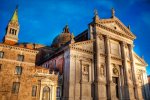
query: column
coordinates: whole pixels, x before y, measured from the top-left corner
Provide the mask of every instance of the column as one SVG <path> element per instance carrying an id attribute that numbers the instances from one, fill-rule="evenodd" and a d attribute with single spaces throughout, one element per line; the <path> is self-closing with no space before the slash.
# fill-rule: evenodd
<path id="1" fill-rule="evenodd" d="M 101 99 L 100 98 L 100 86 L 99 75 L 100 61 L 100 57 L 99 44 L 99 38 L 97 34 L 95 34 L 95 38 L 96 40 L 95 45 L 96 49 L 95 47 L 96 51 L 95 49 L 96 55 L 95 54 L 96 58 L 95 61 L 96 61 L 95 65 L 96 64 L 94 71 L 96 72 L 94 73 L 95 79 L 95 97 L 93 97 L 97 100 Z"/>
<path id="2" fill-rule="evenodd" d="M 99 74 L 100 70 L 99 72 L 100 64 L 100 50 L 99 52 L 100 48 L 99 46 L 100 46 L 99 42 L 99 38 L 97 34 L 96 36 L 96 66 L 97 66 L 96 70 L 97 82 L 99 81 Z"/>
<path id="3" fill-rule="evenodd" d="M 131 44 L 129 44 L 129 49 L 132 65 L 131 63 L 131 68 L 133 69 L 131 69 L 133 73 L 132 74 L 133 78 L 133 82 L 135 95 L 135 99 L 139 99 L 138 94 L 138 82 L 136 76 L 136 71 L 134 58 L 133 47 L 133 45 Z"/>
<path id="4" fill-rule="evenodd" d="M 112 99 L 112 90 L 111 86 L 113 82 L 112 81 L 112 74 L 111 61 L 110 47 L 109 40 L 109 36 L 105 36 L 106 52 L 106 67 L 107 71 L 106 69 L 107 77 L 107 95 L 108 99 Z"/>
<path id="5" fill-rule="evenodd" d="M 125 77 L 124 82 L 124 98 L 125 98 L 129 99 L 130 95 L 129 97 L 129 83 L 128 74 L 127 61 L 125 50 L 125 44 L 126 46 L 125 42 L 121 42 L 122 53 L 123 65 L 124 72 L 125 76 L 124 79 Z"/>

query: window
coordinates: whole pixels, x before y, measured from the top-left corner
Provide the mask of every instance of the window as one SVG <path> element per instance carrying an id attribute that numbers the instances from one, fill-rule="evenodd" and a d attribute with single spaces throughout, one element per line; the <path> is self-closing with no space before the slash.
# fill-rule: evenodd
<path id="1" fill-rule="evenodd" d="M 16 68 L 15 72 L 16 70 L 15 74 L 20 75 L 22 74 L 22 67 L 20 66 L 16 66 Z"/>
<path id="2" fill-rule="evenodd" d="M 4 54 L 4 52 L 0 51 L 0 58 L 3 58 Z"/>
<path id="3" fill-rule="evenodd" d="M 16 35 L 17 30 L 10 28 L 9 34 Z"/>
<path id="4" fill-rule="evenodd" d="M 36 96 L 37 86 L 33 85 L 32 88 L 32 96 L 35 97 Z"/>
<path id="5" fill-rule="evenodd" d="M 18 61 L 23 61 L 24 59 L 24 55 L 20 55 L 19 53 L 18 57 Z"/>
<path id="6" fill-rule="evenodd" d="M 57 88 L 56 94 L 57 98 L 60 98 L 61 96 L 61 89 L 62 88 L 58 87 Z"/>
<path id="7" fill-rule="evenodd" d="M 12 93 L 18 93 L 19 92 L 20 82 L 13 82 L 12 91 Z"/>

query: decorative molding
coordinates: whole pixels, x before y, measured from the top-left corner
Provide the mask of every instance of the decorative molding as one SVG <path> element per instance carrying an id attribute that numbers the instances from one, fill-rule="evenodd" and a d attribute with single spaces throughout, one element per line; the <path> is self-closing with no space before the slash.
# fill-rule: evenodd
<path id="1" fill-rule="evenodd" d="M 119 61 L 122 61 L 123 59 L 113 56 L 111 56 L 111 59 Z"/>
<path id="2" fill-rule="evenodd" d="M 32 50 L 25 48 L 18 47 L 16 46 L 12 46 L 4 44 L 0 44 L 0 47 L 11 49 L 23 51 L 32 53 L 36 53 L 36 54 L 40 51 L 36 50 Z"/>
<path id="3" fill-rule="evenodd" d="M 103 19 L 99 20 L 99 24 L 113 23 L 116 23 L 127 35 L 132 36 L 135 40 L 136 36 L 122 23 L 118 18 L 115 17 L 114 19 Z"/>

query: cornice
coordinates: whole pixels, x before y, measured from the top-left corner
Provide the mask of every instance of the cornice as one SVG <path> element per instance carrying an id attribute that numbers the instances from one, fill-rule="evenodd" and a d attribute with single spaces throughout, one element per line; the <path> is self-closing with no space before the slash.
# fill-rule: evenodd
<path id="1" fill-rule="evenodd" d="M 90 54 L 93 54 L 93 51 L 89 51 L 87 50 L 74 47 L 70 47 L 70 49 L 76 50 L 82 52 Z"/>
<path id="2" fill-rule="evenodd" d="M 118 26 L 124 31 L 126 32 L 124 33 L 128 33 L 126 34 L 133 36 L 135 40 L 136 36 L 130 31 L 129 30 L 127 27 L 123 27 L 126 26 L 117 18 L 115 18 L 115 21 Z"/>
<path id="3" fill-rule="evenodd" d="M 92 43 L 94 40 L 94 39 L 91 40 L 83 41 L 75 43 L 73 43 L 69 45 L 70 47 L 73 46 L 84 44 Z"/>
<path id="4" fill-rule="evenodd" d="M 120 32 L 107 27 L 101 24 L 97 24 L 96 22 L 96 26 L 101 27 L 101 28 L 106 30 L 115 34 L 123 37 L 129 39 L 134 40 L 135 38 L 131 36 L 123 34 Z"/>
<path id="5" fill-rule="evenodd" d="M 146 67 L 145 66 L 144 64 L 135 63 L 137 65 Z"/>
<path id="6" fill-rule="evenodd" d="M 143 60 L 145 59 L 140 58 L 134 51 L 134 57 L 135 57 L 143 63 L 144 64 L 139 64 L 137 65 L 148 66 L 148 64 Z"/>
<path id="7" fill-rule="evenodd" d="M 35 50 L 31 50 L 26 48 L 16 47 L 18 46 L 12 46 L 4 44 L 0 44 L 0 47 L 11 49 L 23 51 L 37 54 L 39 51 Z"/>
<path id="8" fill-rule="evenodd" d="M 88 41 L 84 41 L 75 43 L 69 45 L 70 49 L 76 50 L 82 52 L 90 54 L 93 54 L 93 51 L 91 50 L 92 51 L 84 49 L 77 47 L 75 46 L 81 45 L 85 45 L 91 43 L 93 43 L 94 40 L 86 40 Z"/>
<path id="9" fill-rule="evenodd" d="M 119 61 L 122 61 L 122 59 L 114 56 L 111 56 L 111 59 Z"/>

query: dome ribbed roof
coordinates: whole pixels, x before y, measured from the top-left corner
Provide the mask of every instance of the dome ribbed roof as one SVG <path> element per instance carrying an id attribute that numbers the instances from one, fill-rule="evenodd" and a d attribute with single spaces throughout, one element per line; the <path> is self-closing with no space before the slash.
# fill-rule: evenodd
<path id="1" fill-rule="evenodd" d="M 71 40 L 71 33 L 70 33 L 68 25 L 67 25 L 63 28 L 63 32 L 59 35 L 55 37 L 52 43 L 52 47 L 56 47 L 56 48 L 60 47 L 66 43 L 67 42 Z"/>

